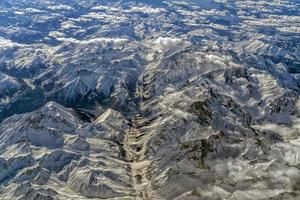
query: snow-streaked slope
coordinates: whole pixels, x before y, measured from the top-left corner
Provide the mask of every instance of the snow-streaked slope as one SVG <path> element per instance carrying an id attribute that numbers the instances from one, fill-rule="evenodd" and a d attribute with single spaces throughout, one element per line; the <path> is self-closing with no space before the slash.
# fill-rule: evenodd
<path id="1" fill-rule="evenodd" d="M 96 120 L 94 124 L 82 122 L 73 110 L 67 109 L 56 103 L 50 102 L 37 111 L 28 114 L 18 115 L 4 121 L 1 125 L 0 147 L 1 155 L 1 168 L 0 181 L 3 186 L 7 184 L 10 186 L 1 188 L 1 199 L 38 199 L 42 198 L 57 199 L 68 199 L 107 198 L 127 196 L 132 196 L 131 180 L 129 175 L 128 163 L 124 162 L 124 151 L 121 145 L 124 135 L 129 128 L 129 122 L 119 113 L 115 111 L 109 112 L 104 120 Z"/>
<path id="2" fill-rule="evenodd" d="M 105 199 L 128 200 L 132 199 L 175 200 L 279 200 L 284 199 L 295 200 L 300 198 L 300 190 L 299 93 L 300 68 L 299 2 L 290 0 L 278 1 L 207 0 L 155 1 L 51 0 L 47 1 L 3 0 L 0 4 L 0 200 L 70 200 Z"/>
<path id="3" fill-rule="evenodd" d="M 12 77 L 9 76 L 2 73 L 0 73 L 0 89 L 1 93 L 5 93 L 6 90 L 17 89 L 21 86 L 20 85 L 17 80 L 16 80 Z"/>
<path id="4" fill-rule="evenodd" d="M 296 163 L 297 157 L 290 158 L 291 151 L 299 151 L 298 131 L 299 113 L 299 102 L 297 92 L 284 88 L 277 83 L 276 79 L 260 69 L 246 68 L 241 65 L 225 59 L 223 55 L 215 52 L 206 52 L 200 62 L 192 55 L 204 53 L 189 49 L 163 61 L 164 68 L 149 66 L 145 71 L 141 83 L 147 82 L 146 91 L 159 96 L 144 96 L 148 99 L 140 106 L 148 123 L 139 130 L 151 136 L 148 140 L 148 146 L 145 152 L 146 157 L 152 164 L 148 166 L 148 171 L 152 172 L 146 188 L 150 195 L 157 196 L 163 199 L 255 199 L 287 198 L 294 199 L 299 198 L 299 193 L 293 188 L 297 187 L 300 171 L 296 164 L 290 165 L 285 159 L 291 159 Z M 188 64 L 179 62 L 183 60 L 189 60 Z M 144 76 L 153 78 L 144 80 Z M 168 66 L 177 68 L 168 69 Z M 176 73 L 171 72 L 177 69 Z"/>

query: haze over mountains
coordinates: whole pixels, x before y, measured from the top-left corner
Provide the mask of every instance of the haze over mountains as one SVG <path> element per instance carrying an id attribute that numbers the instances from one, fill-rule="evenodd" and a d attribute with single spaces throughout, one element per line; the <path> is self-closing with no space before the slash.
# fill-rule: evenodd
<path id="1" fill-rule="evenodd" d="M 202 0 L 166 1 L 92 0 L 0 0 L 0 200 L 73 200 L 102 199 L 129 200 L 133 199 L 182 200 L 295 200 L 300 199 L 300 104 L 299 98 L 300 72 L 300 2 L 296 0 Z"/>

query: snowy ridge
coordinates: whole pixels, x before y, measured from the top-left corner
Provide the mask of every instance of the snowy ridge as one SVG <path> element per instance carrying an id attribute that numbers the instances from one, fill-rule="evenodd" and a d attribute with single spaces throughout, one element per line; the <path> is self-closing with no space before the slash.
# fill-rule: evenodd
<path id="1" fill-rule="evenodd" d="M 300 68 L 299 2 L 290 0 L 278 1 L 206 0 L 164 1 L 156 0 L 150 1 L 54 0 L 48 1 L 2 0 L 0 4 L 0 200 L 85 200 L 89 199 L 140 200 L 271 200 L 284 199 L 295 200 L 300 198 L 300 146 L 299 133 L 300 112 L 299 89 Z"/>

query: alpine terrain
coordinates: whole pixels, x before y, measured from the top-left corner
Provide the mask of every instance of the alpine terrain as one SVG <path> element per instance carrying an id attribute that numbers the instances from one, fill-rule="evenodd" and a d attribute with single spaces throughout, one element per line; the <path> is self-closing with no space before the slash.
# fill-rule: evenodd
<path id="1" fill-rule="evenodd" d="M 300 0 L 74 0 L 0 0 L 0 200 L 99 200 L 103 199 L 122 200 L 300 200 Z"/>

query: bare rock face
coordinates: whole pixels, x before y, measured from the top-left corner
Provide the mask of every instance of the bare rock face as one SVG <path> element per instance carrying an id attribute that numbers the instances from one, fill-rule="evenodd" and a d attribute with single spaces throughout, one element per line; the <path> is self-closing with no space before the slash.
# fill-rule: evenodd
<path id="1" fill-rule="evenodd" d="M 59 0 L 45 1 L 1 0 L 0 5 L 0 200 L 80 200 L 97 199 L 132 200 L 136 199 L 147 200 L 296 200 L 300 199 L 300 141 L 299 137 L 300 109 L 299 93 L 300 77 L 300 51 L 299 2 L 290 0 L 282 1 L 251 0 L 247 1 L 193 0 L 176 1 L 164 0 L 141 1 Z"/>

